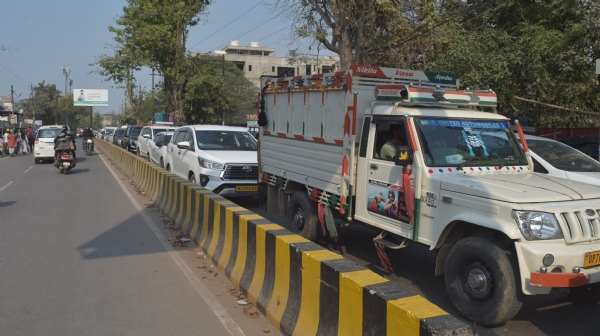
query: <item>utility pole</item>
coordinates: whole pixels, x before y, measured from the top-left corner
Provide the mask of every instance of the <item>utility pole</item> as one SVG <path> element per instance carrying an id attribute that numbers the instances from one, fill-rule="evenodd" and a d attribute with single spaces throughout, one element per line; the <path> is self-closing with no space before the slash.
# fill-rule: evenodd
<path id="1" fill-rule="evenodd" d="M 71 79 L 69 79 L 69 89 L 70 91 L 68 92 L 72 92 L 72 90 L 73 80 Z"/>
<path id="2" fill-rule="evenodd" d="M 32 127 L 32 132 L 36 130 L 35 115 L 35 106 L 32 106 L 32 120 L 33 118 Z M 33 101 L 33 86 L 31 82 L 30 84 L 30 91 L 29 106 Z"/>
<path id="3" fill-rule="evenodd" d="M 93 106 L 90 106 L 90 129 L 93 129 Z"/>
<path id="4" fill-rule="evenodd" d="M 11 85 L 11 114 L 14 114 L 14 105 L 15 107 L 14 94 L 13 85 Z M 17 113 L 16 124 L 17 125 L 16 128 L 20 127 L 19 126 L 19 120 L 18 115 Z M 10 119 L 10 116 L 9 117 Z"/>
<path id="5" fill-rule="evenodd" d="M 222 58 L 222 76 L 223 94 L 225 94 L 225 56 L 223 53 Z M 225 126 L 225 109 L 223 109 L 222 114 L 222 126 Z"/>
<path id="6" fill-rule="evenodd" d="M 152 79 L 152 87 L 151 91 L 153 96 L 154 96 L 154 87 L 155 89 L 154 78 L 155 74 L 154 73 L 154 68 L 152 68 L 152 75 L 151 73 Z"/>
<path id="7" fill-rule="evenodd" d="M 68 92 L 67 90 L 68 80 L 69 82 L 70 67 L 66 66 L 64 66 L 62 70 L 65 77 L 65 88 L 64 95 L 66 96 Z"/>

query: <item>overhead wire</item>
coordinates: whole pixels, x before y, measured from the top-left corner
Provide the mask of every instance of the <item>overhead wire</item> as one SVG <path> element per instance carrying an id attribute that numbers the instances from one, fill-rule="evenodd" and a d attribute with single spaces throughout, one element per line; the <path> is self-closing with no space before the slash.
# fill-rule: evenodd
<path id="1" fill-rule="evenodd" d="M 190 49 L 205 41 L 211 37 L 218 33 L 242 17 L 247 14 L 264 2 L 262 0 L 261 1 L 251 8 L 221 28 L 215 32 L 189 48 Z"/>
<path id="2" fill-rule="evenodd" d="M 18 79 L 24 82 L 24 83 L 28 83 L 28 81 L 24 80 L 18 76 L 11 70 L 10 69 L 2 60 L 0 60 L 0 64 L 1 64 L 13 75 Z"/>

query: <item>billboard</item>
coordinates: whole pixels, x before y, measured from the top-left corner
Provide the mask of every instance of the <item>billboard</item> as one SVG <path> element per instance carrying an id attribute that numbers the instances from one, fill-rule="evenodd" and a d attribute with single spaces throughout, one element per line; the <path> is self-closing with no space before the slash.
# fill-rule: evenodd
<path id="1" fill-rule="evenodd" d="M 108 90 L 86 89 L 74 89 L 73 92 L 74 106 L 108 106 Z"/>

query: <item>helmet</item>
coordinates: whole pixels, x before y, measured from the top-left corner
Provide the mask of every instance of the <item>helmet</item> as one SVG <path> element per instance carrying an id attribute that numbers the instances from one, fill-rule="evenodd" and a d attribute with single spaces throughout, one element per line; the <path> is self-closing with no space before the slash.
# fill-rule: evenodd
<path id="1" fill-rule="evenodd" d="M 68 130 L 68 127 L 66 126 L 62 126 L 61 131 L 62 131 L 64 132 Z"/>
<path id="2" fill-rule="evenodd" d="M 85 130 L 90 131 L 91 131 L 91 127 L 87 126 L 89 127 L 85 127 Z"/>

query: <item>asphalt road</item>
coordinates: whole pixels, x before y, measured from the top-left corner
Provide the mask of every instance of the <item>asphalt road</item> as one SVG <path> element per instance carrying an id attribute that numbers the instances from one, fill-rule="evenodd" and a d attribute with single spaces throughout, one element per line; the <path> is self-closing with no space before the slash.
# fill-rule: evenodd
<path id="1" fill-rule="evenodd" d="M 374 230 L 360 225 L 354 225 L 338 229 L 339 239 L 337 243 L 328 237 L 321 238 L 317 243 L 346 257 L 424 297 L 456 317 L 466 322 L 452 305 L 446 293 L 443 276 L 434 276 L 435 260 L 436 256 L 435 252 L 422 245 L 411 243 L 405 248 L 400 250 L 387 250 L 394 272 L 390 273 L 382 269 L 372 240 L 377 234 Z M 568 296 L 553 292 L 548 295 L 527 298 L 521 311 L 516 317 L 503 326 L 495 328 L 488 328 L 477 326 L 477 335 L 600 335 L 600 319 L 595 318 L 600 312 L 600 305 L 571 302 Z M 285 219 L 279 215 L 267 214 L 258 207 L 257 199 L 250 197 L 232 199 L 238 204 L 275 222 L 289 229 Z"/>
<path id="2" fill-rule="evenodd" d="M 153 223 L 160 223 L 161 215 L 146 210 L 139 211 L 125 191 L 136 193 L 123 176 L 116 178 L 97 153 L 91 156 L 85 156 L 78 143 L 78 166 L 63 176 L 50 162 L 35 165 L 32 154 L 0 159 L 0 335 L 264 335 L 267 328 L 271 335 L 278 335 L 277 331 L 267 326 L 265 318 L 253 319 L 245 317 L 227 292 L 228 284 L 224 277 L 212 273 L 210 279 L 202 275 L 199 265 L 210 267 L 209 263 L 196 257 L 196 248 L 174 250 L 167 242 L 168 230 L 152 228 Z M 144 198 L 135 194 L 134 201 L 144 207 Z M 224 323 L 234 322 L 226 328 Z"/>

